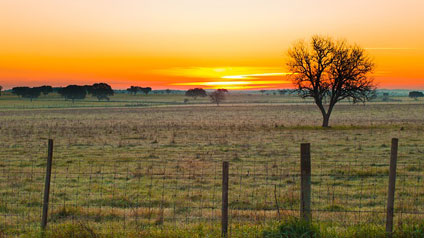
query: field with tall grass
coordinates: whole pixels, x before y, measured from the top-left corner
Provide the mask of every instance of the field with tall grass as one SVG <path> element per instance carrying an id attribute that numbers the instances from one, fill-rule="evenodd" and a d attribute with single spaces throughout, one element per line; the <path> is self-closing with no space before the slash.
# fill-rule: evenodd
<path id="1" fill-rule="evenodd" d="M 395 205 L 395 228 L 397 237 L 423 237 L 422 223 L 424 203 L 424 165 L 421 161 L 424 154 L 424 104 L 402 96 L 391 102 L 374 101 L 363 105 L 344 102 L 336 106 L 328 129 L 321 129 L 321 116 L 315 105 L 292 95 L 231 94 L 222 106 L 217 107 L 204 98 L 184 102 L 184 95 L 116 95 L 108 102 L 98 102 L 90 98 L 73 103 L 52 95 L 31 101 L 8 94 L 0 96 L 0 236 L 39 236 L 47 150 L 46 141 L 51 137 L 54 141 L 53 169 L 47 235 L 51 237 L 220 237 L 221 175 L 221 161 L 230 161 L 230 237 L 296 237 L 283 234 L 309 233 L 311 237 L 384 237 L 385 210 L 387 195 L 388 171 L 391 137 L 399 138 L 398 176 Z M 299 212 L 299 145 L 303 142 L 311 143 L 312 159 L 312 194 L 313 224 L 304 224 L 295 220 Z"/>

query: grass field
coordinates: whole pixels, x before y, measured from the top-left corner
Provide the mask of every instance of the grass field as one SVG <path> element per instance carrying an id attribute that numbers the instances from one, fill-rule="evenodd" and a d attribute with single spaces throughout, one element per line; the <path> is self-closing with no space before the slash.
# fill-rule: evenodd
<path id="1" fill-rule="evenodd" d="M 279 225 L 274 223 L 299 214 L 299 143 L 311 142 L 312 156 L 312 202 L 314 223 L 329 237 L 363 237 L 357 234 L 384 234 L 385 205 L 387 197 L 388 169 L 391 138 L 396 137 L 400 139 L 396 201 L 396 225 L 399 233 L 421 223 L 424 204 L 423 170 L 424 140 L 424 106 L 422 102 L 398 97 L 396 102 L 385 103 L 378 100 L 365 105 L 342 103 L 336 107 L 331 119 L 332 128 L 321 129 L 321 114 L 313 103 L 292 96 L 235 94 L 229 96 L 225 104 L 219 107 L 210 104 L 207 98 L 192 100 L 185 104 L 183 95 L 155 95 L 143 96 L 115 95 L 110 102 L 98 102 L 90 98 L 73 104 L 55 96 L 42 97 L 32 102 L 6 94 L 0 97 L 0 182 L 0 234 L 18 235 L 35 234 L 40 223 L 46 154 L 46 142 L 49 137 L 55 141 L 49 228 L 52 237 L 60 237 L 60 231 L 76 229 L 90 233 L 140 237 L 219 237 L 219 227 L 221 196 L 221 161 L 230 161 L 230 219 L 232 237 L 265 237 L 264 230 L 275 231 Z"/>

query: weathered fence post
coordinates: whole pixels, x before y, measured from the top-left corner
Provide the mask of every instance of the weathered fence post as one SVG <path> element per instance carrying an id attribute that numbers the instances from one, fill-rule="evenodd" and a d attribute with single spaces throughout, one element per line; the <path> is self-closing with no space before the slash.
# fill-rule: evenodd
<path id="1" fill-rule="evenodd" d="M 386 227 L 386 231 L 389 236 L 390 237 L 393 231 L 393 227 L 394 207 L 395 192 L 396 172 L 397 161 L 398 147 L 398 140 L 397 138 L 393 138 L 391 144 L 391 150 L 390 165 L 389 178 L 388 193 L 387 206 Z"/>
<path id="2" fill-rule="evenodd" d="M 53 140 L 49 138 L 48 143 L 48 153 L 46 170 L 45 185 L 44 193 L 43 210 L 41 226 L 41 227 L 44 231 L 47 225 L 48 210 L 49 198 L 50 187 L 51 175 L 52 166 L 53 150 Z"/>
<path id="3" fill-rule="evenodd" d="M 310 145 L 309 143 L 302 143 L 301 146 L 301 193 L 300 197 L 301 201 L 300 208 L 300 217 L 304 220 L 310 223 L 311 219 L 311 168 Z"/>
<path id="4" fill-rule="evenodd" d="M 222 237 L 227 237 L 228 233 L 228 192 L 229 172 L 229 164 L 226 160 L 225 162 L 224 160 L 222 170 L 223 168 L 222 175 L 222 214 L 221 219 Z"/>

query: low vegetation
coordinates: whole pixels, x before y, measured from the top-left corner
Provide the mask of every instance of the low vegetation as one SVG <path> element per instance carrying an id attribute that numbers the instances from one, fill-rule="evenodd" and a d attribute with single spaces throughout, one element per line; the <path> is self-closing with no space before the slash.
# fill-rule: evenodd
<path id="1" fill-rule="evenodd" d="M 3 234 L 33 237 L 39 233 L 47 139 L 54 138 L 55 147 L 48 229 L 45 234 L 51 237 L 218 237 L 220 233 L 219 217 L 220 201 L 220 165 L 223 160 L 230 161 L 230 237 L 282 237 L 290 232 L 307 232 L 318 237 L 383 237 L 388 164 L 390 149 L 390 137 L 400 138 L 395 225 L 396 237 L 422 237 L 422 215 L 412 213 L 424 207 L 422 179 L 423 165 L 421 161 L 424 149 L 423 122 L 424 107 L 412 98 L 396 97 L 402 102 L 384 103 L 380 100 L 363 105 L 354 105 L 344 102 L 338 104 L 332 120 L 332 128 L 321 128 L 320 115 L 312 101 L 303 101 L 295 95 L 252 95 L 229 93 L 221 107 L 210 106 L 209 98 L 198 98 L 195 103 L 182 103 L 186 95 L 140 95 L 116 94 L 110 102 L 86 99 L 74 103 L 66 102 L 53 92 L 32 102 L 6 93 L 0 97 L 0 143 L 2 150 L 0 154 L 0 195 L 0 230 Z M 300 142 L 310 142 L 312 146 L 312 161 L 313 217 L 313 225 L 284 219 L 298 216 L 299 181 L 297 176 L 299 165 L 299 146 Z M 144 104 L 138 107 L 124 105 Z"/>

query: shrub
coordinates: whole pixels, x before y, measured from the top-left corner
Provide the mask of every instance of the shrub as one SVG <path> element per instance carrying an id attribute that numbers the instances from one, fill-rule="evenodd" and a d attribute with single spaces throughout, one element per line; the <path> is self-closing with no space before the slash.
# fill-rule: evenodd
<path id="1" fill-rule="evenodd" d="M 319 238 L 320 236 L 319 228 L 315 227 L 315 226 L 308 222 L 297 219 L 290 219 L 281 224 L 276 228 L 278 229 L 267 231 L 266 229 L 263 233 L 263 238 L 301 238 L 299 237 L 306 238 Z"/>

